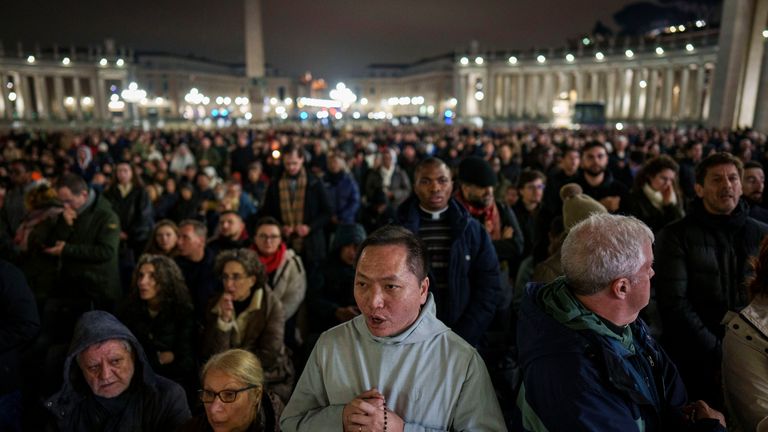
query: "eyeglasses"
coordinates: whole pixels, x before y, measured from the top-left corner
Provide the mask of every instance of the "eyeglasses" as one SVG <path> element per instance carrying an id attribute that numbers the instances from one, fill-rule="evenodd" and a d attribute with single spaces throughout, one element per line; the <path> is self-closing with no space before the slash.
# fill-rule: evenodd
<path id="1" fill-rule="evenodd" d="M 256 236 L 259 240 L 266 241 L 278 240 L 282 237 L 279 235 L 272 235 L 260 234 Z"/>
<path id="2" fill-rule="evenodd" d="M 221 276 L 221 280 L 225 282 L 228 280 L 233 280 L 231 281 L 237 282 L 246 278 L 248 276 L 240 273 L 236 273 L 234 274 L 222 274 Z"/>
<path id="3" fill-rule="evenodd" d="M 240 389 L 234 390 L 223 390 L 218 392 L 214 392 L 209 390 L 204 389 L 198 390 L 198 396 L 201 402 L 206 403 L 213 403 L 217 395 L 223 403 L 231 403 L 235 402 L 239 393 L 260 386 L 255 384 L 253 384 L 246 387 Z"/>

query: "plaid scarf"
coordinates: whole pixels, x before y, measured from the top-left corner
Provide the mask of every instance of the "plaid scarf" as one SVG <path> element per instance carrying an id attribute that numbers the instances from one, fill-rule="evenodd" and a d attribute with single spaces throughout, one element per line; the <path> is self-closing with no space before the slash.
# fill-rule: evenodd
<path id="1" fill-rule="evenodd" d="M 460 190 L 456 192 L 455 197 L 469 212 L 474 217 L 483 225 L 493 241 L 501 239 L 501 226 L 500 215 L 496 205 L 495 200 L 489 207 L 477 207 L 465 199 Z"/>
<path id="2" fill-rule="evenodd" d="M 304 205 L 307 182 L 306 170 L 302 167 L 297 177 L 296 190 L 291 194 L 290 180 L 287 174 L 282 176 L 278 183 L 280 200 L 280 207 L 283 224 L 295 228 L 299 225 L 304 223 Z M 293 249 L 298 251 L 302 250 L 301 238 L 293 234 L 289 240 Z"/>

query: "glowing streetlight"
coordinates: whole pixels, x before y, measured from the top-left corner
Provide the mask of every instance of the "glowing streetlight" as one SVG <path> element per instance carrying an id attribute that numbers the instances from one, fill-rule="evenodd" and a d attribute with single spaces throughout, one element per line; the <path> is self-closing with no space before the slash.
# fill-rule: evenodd
<path id="1" fill-rule="evenodd" d="M 518 60 L 516 56 L 510 56 L 508 60 L 509 63 L 514 65 L 515 64 L 519 61 Z"/>
<path id="2" fill-rule="evenodd" d="M 460 62 L 460 64 L 465 66 L 469 64 L 469 59 L 466 57 L 461 57 Z"/>
<path id="3" fill-rule="evenodd" d="M 663 48 L 659 46 L 660 47 L 656 47 L 655 51 L 657 55 L 662 55 L 664 54 L 664 50 Z"/>
<path id="4" fill-rule="evenodd" d="M 27 58 L 27 62 L 31 64 L 35 62 L 36 61 L 35 56 L 31 55 L 30 54 Z"/>
<path id="5" fill-rule="evenodd" d="M 101 58 L 99 62 L 99 65 L 103 67 L 107 66 L 108 64 L 108 60 L 105 58 Z"/>
<path id="6" fill-rule="evenodd" d="M 118 67 L 122 67 L 126 64 L 125 63 L 124 59 L 120 58 L 116 60 L 116 64 Z"/>
<path id="7" fill-rule="evenodd" d="M 545 63 L 546 59 L 546 57 L 545 56 L 540 54 L 540 55 L 537 56 L 537 62 L 542 64 Z"/>
<path id="8" fill-rule="evenodd" d="M 627 49 L 625 52 L 625 56 L 628 58 L 632 58 L 634 55 L 634 53 L 631 49 Z"/>
<path id="9" fill-rule="evenodd" d="M 485 62 L 484 61 L 483 57 L 479 56 L 474 59 L 475 64 L 480 65 L 481 65 Z"/>
<path id="10" fill-rule="evenodd" d="M 693 44 L 689 43 L 685 46 L 686 51 L 691 52 L 695 49 Z"/>
<path id="11" fill-rule="evenodd" d="M 66 66 L 69 65 L 70 65 L 71 61 L 69 57 L 64 57 L 62 60 L 62 64 Z"/>
<path id="12" fill-rule="evenodd" d="M 12 102 L 17 100 L 17 94 L 14 92 L 9 92 L 8 97 L 8 99 Z"/>
<path id="13" fill-rule="evenodd" d="M 573 54 L 569 53 L 567 54 L 566 54 L 565 58 L 567 62 L 571 63 L 575 60 L 575 56 Z"/>
<path id="14" fill-rule="evenodd" d="M 595 55 L 596 60 L 600 61 L 604 60 L 605 57 L 603 53 L 598 51 Z"/>

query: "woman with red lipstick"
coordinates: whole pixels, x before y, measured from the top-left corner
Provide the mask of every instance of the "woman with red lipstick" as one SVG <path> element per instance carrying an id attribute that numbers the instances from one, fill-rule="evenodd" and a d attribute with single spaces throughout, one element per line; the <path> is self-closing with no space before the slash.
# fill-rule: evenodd
<path id="1" fill-rule="evenodd" d="M 241 348 L 256 354 L 262 362 L 266 386 L 287 401 L 292 390 L 294 372 L 288 349 L 284 345 L 284 332 L 283 305 L 266 284 L 265 269 L 256 252 L 246 249 L 236 249 L 221 252 L 216 259 L 215 271 L 222 280 L 223 292 L 212 300 L 207 309 L 203 354 L 209 356 L 233 348 Z"/>
<path id="2" fill-rule="evenodd" d="M 194 329 L 194 320 L 191 300 L 181 272 L 175 262 L 170 258 L 162 255 L 144 254 L 139 259 L 133 277 L 128 300 L 119 314 L 119 318 L 135 335 L 144 349 L 152 368 L 156 373 L 176 381 L 186 387 L 192 386 L 195 379 L 195 366 L 192 345 Z"/>

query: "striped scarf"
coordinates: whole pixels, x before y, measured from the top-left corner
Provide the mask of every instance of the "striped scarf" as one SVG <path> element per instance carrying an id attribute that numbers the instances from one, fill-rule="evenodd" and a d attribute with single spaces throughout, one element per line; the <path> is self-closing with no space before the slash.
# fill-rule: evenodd
<path id="1" fill-rule="evenodd" d="M 283 225 L 295 228 L 299 225 L 304 223 L 304 205 L 307 180 L 306 170 L 302 168 L 298 175 L 295 193 L 291 194 L 290 180 L 288 175 L 283 175 L 279 181 L 280 206 Z M 294 235 L 293 234 L 289 240 L 293 249 L 298 251 L 302 250 L 301 239 Z"/>

